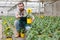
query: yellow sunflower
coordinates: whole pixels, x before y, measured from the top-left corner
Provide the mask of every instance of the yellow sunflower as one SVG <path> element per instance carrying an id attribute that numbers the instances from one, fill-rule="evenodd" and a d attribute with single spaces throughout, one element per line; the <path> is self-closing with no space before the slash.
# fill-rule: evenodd
<path id="1" fill-rule="evenodd" d="M 12 18 L 9 19 L 12 20 Z"/>
<path id="2" fill-rule="evenodd" d="M 44 18 L 45 17 L 41 15 L 40 18 Z"/>
<path id="3" fill-rule="evenodd" d="M 7 27 L 6 30 L 7 30 L 11 27 Z"/>
<path id="4" fill-rule="evenodd" d="M 8 22 L 4 21 L 3 24 L 6 24 Z"/>
<path id="5" fill-rule="evenodd" d="M 9 26 L 8 28 L 10 28 Z"/>
<path id="6" fill-rule="evenodd" d="M 49 16 L 52 18 L 53 18 L 53 16 Z"/>
<path id="7" fill-rule="evenodd" d="M 28 8 L 27 11 L 28 14 L 32 13 L 32 9 L 30 8 Z"/>
<path id="8" fill-rule="evenodd" d="M 5 40 L 12 40 L 12 38 L 8 38 Z"/>

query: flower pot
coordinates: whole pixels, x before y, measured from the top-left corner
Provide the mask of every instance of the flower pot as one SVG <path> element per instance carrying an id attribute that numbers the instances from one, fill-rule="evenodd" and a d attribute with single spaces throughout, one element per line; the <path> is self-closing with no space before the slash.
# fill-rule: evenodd
<path id="1" fill-rule="evenodd" d="M 6 40 L 14 40 L 11 38 L 6 38 Z"/>
<path id="2" fill-rule="evenodd" d="M 24 38 L 25 36 L 25 34 L 24 33 L 20 33 L 21 38 Z"/>
<path id="3" fill-rule="evenodd" d="M 31 24 L 32 23 L 32 19 L 31 18 L 27 18 L 27 24 Z"/>

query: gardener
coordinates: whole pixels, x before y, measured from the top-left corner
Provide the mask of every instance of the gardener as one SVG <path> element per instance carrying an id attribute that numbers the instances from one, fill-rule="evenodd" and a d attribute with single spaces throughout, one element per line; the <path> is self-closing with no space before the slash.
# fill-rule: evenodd
<path id="1" fill-rule="evenodd" d="M 15 20 L 14 25 L 16 27 L 17 33 L 15 37 L 19 37 L 19 31 L 21 27 L 20 23 L 21 25 L 20 20 L 21 17 L 26 17 L 27 15 L 27 13 L 25 9 L 24 8 L 24 4 L 22 3 L 18 3 L 18 6 L 19 10 L 17 14 L 16 12 L 16 16 L 15 14 L 17 20 Z M 29 25 L 25 25 L 25 29 L 28 30 L 31 28 Z M 31 15 L 32 19 L 32 22 L 34 20 L 34 16 Z"/>

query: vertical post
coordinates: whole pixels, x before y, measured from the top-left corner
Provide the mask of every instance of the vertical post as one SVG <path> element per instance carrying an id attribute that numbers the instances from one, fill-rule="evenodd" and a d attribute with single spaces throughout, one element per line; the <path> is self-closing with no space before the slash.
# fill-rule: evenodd
<path id="1" fill-rule="evenodd" d="M 52 17 L 53 15 L 53 2 L 52 4 Z"/>
<path id="2" fill-rule="evenodd" d="M 39 16 L 40 14 L 40 0 L 39 2 Z"/>

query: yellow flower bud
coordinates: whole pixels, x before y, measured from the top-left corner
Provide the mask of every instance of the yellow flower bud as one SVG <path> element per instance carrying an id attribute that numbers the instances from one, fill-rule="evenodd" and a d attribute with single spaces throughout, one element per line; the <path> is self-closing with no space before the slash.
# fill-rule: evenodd
<path id="1" fill-rule="evenodd" d="M 12 18 L 9 19 L 12 20 Z"/>
<path id="2" fill-rule="evenodd" d="M 5 24 L 8 22 L 4 21 L 4 25 Z"/>
<path id="3" fill-rule="evenodd" d="M 44 16 L 40 16 L 40 18 L 44 18 Z"/>

